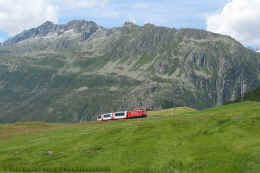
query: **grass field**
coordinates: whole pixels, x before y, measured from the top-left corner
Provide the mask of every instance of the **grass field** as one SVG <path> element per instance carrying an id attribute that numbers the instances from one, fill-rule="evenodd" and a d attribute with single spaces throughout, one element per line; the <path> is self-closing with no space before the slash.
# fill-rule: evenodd
<path id="1" fill-rule="evenodd" d="M 196 110 L 192 108 L 186 107 L 180 107 L 176 108 L 173 108 L 167 109 L 156 111 L 148 111 L 148 116 L 174 116 L 186 113 L 195 112 Z"/>
<path id="2" fill-rule="evenodd" d="M 131 120 L 125 120 L 99 123 L 95 122 L 76 124 L 54 124 L 36 123 L 0 125 L 0 166 L 3 173 L 5 168 L 56 168 L 60 167 L 65 168 L 110 168 L 112 173 L 207 173 L 260 173 L 260 102 L 243 102 L 201 111 L 196 111 L 192 109 L 188 108 L 171 109 L 154 112 L 148 112 L 151 118 Z"/>

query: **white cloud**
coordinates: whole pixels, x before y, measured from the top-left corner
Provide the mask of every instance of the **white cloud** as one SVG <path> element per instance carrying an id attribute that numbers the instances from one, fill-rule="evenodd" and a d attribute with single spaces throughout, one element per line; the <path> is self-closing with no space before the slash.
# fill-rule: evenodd
<path id="1" fill-rule="evenodd" d="M 218 33 L 229 35 L 246 45 L 255 46 L 260 46 L 260 21 L 259 23 L 260 15 L 260 0 L 233 0 L 227 4 L 223 9 L 216 14 L 207 16 L 206 21 L 207 19 L 207 30 Z"/>
<path id="2" fill-rule="evenodd" d="M 57 23 L 58 21 L 58 9 L 55 5 L 51 4 L 51 0 L 9 0 L 0 0 L 0 31 L 3 31 L 9 34 L 9 35 L 13 35 L 18 33 L 26 29 L 27 29 L 38 26 L 48 20 Z"/>
<path id="3" fill-rule="evenodd" d="M 56 4 L 57 2 L 61 8 L 66 8 L 64 9 L 68 8 L 70 9 L 77 8 L 104 8 L 106 6 L 107 2 L 107 0 L 56 0 Z"/>

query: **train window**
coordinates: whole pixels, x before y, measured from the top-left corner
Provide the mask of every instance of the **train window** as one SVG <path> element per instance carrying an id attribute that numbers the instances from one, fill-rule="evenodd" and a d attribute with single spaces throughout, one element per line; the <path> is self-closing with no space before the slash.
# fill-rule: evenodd
<path id="1" fill-rule="evenodd" d="M 100 115 L 99 114 L 98 119 L 101 119 L 103 117 Z"/>
<path id="2" fill-rule="evenodd" d="M 110 118 L 111 116 L 111 114 L 106 114 L 105 113 L 104 118 Z"/>
<path id="3" fill-rule="evenodd" d="M 115 113 L 115 115 L 116 117 L 125 116 L 125 113 Z"/>

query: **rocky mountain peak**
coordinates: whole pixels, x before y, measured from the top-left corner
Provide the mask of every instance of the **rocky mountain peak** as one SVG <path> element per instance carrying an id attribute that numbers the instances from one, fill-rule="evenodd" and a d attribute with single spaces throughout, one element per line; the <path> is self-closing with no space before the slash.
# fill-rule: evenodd
<path id="1" fill-rule="evenodd" d="M 47 21 L 41 25 L 35 29 L 38 30 L 45 30 L 46 32 L 55 30 L 55 29 L 57 25 L 50 21 Z"/>
<path id="2" fill-rule="evenodd" d="M 101 27 L 96 24 L 95 22 L 82 20 L 73 20 L 66 24 L 57 25 L 50 21 L 47 21 L 38 27 L 30 29 L 31 30 L 26 30 L 10 39 L 5 42 L 4 45 L 8 45 L 15 44 L 22 41 L 32 38 L 39 37 L 44 37 L 50 34 L 62 35 L 65 32 L 71 30 L 76 33 L 80 33 L 83 34 L 84 38 L 84 40 L 86 39 L 92 34 L 97 31 Z"/>
<path id="3" fill-rule="evenodd" d="M 99 27 L 95 22 L 83 20 L 73 20 L 68 23 L 64 25 L 65 29 L 72 29 L 76 32 L 92 32 L 96 31 Z"/>
<path id="4" fill-rule="evenodd" d="M 44 22 L 41 26 L 51 26 L 56 25 L 54 23 L 50 21 L 48 21 Z"/>
<path id="5" fill-rule="evenodd" d="M 35 37 L 43 37 L 47 35 L 51 32 L 56 32 L 58 28 L 58 25 L 55 24 L 50 21 L 46 21 L 46 22 L 39 26 L 38 27 L 23 31 L 22 33 L 18 34 L 15 36 L 9 39 L 5 42 L 4 41 L 4 45 L 10 45 L 15 44 L 22 41 Z"/>

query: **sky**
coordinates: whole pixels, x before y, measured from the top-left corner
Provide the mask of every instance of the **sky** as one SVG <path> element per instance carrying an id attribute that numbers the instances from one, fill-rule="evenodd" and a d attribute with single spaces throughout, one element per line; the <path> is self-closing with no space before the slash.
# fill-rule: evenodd
<path id="1" fill-rule="evenodd" d="M 260 47 L 260 23 L 258 19 L 260 19 L 260 0 L 180 0 L 104 0 L 0 0 L 0 42 L 5 40 L 26 29 L 39 26 L 47 20 L 58 24 L 62 24 L 75 19 L 83 19 L 96 22 L 98 24 L 108 28 L 118 26 L 122 26 L 127 20 L 138 25 L 143 25 L 147 23 L 151 23 L 157 25 L 178 28 L 197 28 L 231 36 L 241 42 L 246 46 L 255 47 Z"/>

